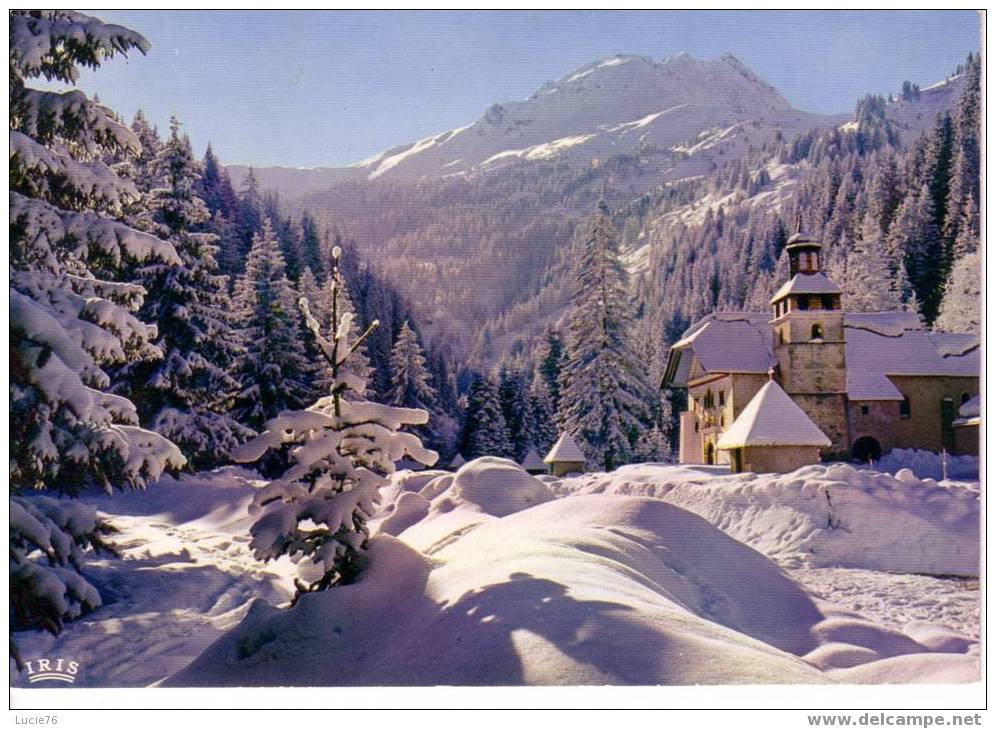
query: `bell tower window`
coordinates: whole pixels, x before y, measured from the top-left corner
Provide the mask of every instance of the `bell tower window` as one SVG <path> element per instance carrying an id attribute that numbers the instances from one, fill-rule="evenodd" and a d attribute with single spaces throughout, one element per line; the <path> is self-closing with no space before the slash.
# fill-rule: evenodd
<path id="1" fill-rule="evenodd" d="M 823 329 L 821 323 L 814 323 L 811 328 L 811 340 L 823 340 Z"/>

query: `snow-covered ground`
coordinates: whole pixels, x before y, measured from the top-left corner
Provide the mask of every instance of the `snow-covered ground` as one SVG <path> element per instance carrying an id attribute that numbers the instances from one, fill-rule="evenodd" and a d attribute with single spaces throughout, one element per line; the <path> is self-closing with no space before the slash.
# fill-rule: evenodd
<path id="1" fill-rule="evenodd" d="M 372 523 L 371 566 L 357 584 L 303 597 L 294 609 L 286 609 L 296 568 L 283 560 L 263 566 L 248 553 L 248 504 L 258 483 L 249 471 L 231 470 L 162 483 L 143 493 L 89 499 L 117 525 L 124 558 L 91 565 L 106 604 L 55 639 L 41 632 L 17 635 L 25 659 L 57 655 L 81 661 L 81 686 L 206 685 L 662 684 L 720 683 L 949 682 L 978 680 L 978 586 L 970 566 L 978 562 L 978 484 L 900 478 L 841 465 L 813 466 L 785 476 L 730 476 L 725 469 L 648 464 L 563 480 L 531 477 L 509 461 L 484 459 L 467 464 L 455 475 L 440 471 L 398 474 L 382 492 L 382 510 Z M 15 673 L 11 685 L 27 685 Z"/>

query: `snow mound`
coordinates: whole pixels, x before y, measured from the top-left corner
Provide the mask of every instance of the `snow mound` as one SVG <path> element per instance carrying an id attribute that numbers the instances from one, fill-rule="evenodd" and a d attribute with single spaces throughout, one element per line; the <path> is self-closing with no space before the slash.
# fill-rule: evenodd
<path id="1" fill-rule="evenodd" d="M 849 567 L 894 572 L 946 575 L 978 576 L 980 560 L 979 519 L 979 493 L 975 485 L 928 480 L 904 481 L 878 471 L 860 470 L 846 464 L 810 465 L 789 474 L 724 474 L 725 468 L 647 464 L 562 481 L 552 486 L 557 493 L 639 494 L 658 497 L 702 516 L 737 539 L 790 567 Z"/>
<path id="2" fill-rule="evenodd" d="M 494 457 L 481 457 L 473 460 L 461 467 L 455 475 L 450 490 L 453 497 L 465 503 L 476 505 L 482 512 L 501 517 L 552 500 L 554 496 L 544 483 L 530 475 L 519 465 L 512 460 Z"/>
<path id="3" fill-rule="evenodd" d="M 401 491 L 414 492 L 419 492 L 430 482 L 442 476 L 451 476 L 449 472 L 441 470 L 429 470 L 415 471 L 405 470 L 394 474 L 391 479 L 392 484 L 396 484 Z"/>
<path id="4" fill-rule="evenodd" d="M 165 683 L 172 686 L 337 685 L 558 685 L 831 682 L 840 672 L 846 681 L 862 679 L 842 672 L 926 651 L 914 638 L 875 625 L 849 612 L 827 610 L 761 554 L 727 536 L 696 515 L 654 498 L 580 496 L 552 501 L 499 518 L 462 508 L 427 518 L 395 538 L 384 534 L 370 539 L 370 564 L 357 583 L 303 596 L 294 609 L 278 610 L 257 602 L 238 625 Z M 462 518 L 470 528 L 456 529 L 428 555 L 417 551 L 410 538 L 425 526 Z M 969 668 L 967 661 L 922 664 L 923 655 L 912 655 L 935 677 L 948 668 L 959 681 Z M 834 670 L 833 679 L 820 668 Z"/>
<path id="5" fill-rule="evenodd" d="M 979 457 L 964 455 L 965 456 L 940 455 L 930 451 L 915 449 L 894 449 L 882 457 L 873 467 L 877 470 L 897 474 L 900 469 L 909 471 L 920 479 L 932 479 L 939 480 L 944 477 L 944 467 L 942 458 L 947 461 L 947 475 L 949 479 L 977 480 L 979 476 Z"/>
<path id="6" fill-rule="evenodd" d="M 371 531 L 376 533 L 392 535 L 396 536 L 409 527 L 423 519 L 429 513 L 430 503 L 424 496 L 404 490 L 395 502 L 386 509 L 383 519 L 379 522 L 375 531 L 373 522 L 371 522 Z"/>
<path id="7" fill-rule="evenodd" d="M 898 656 L 846 669 L 830 672 L 834 679 L 843 683 L 866 684 L 932 684 L 971 683 L 979 681 L 979 662 L 977 657 L 962 655 L 939 653 L 920 653 L 922 654 Z"/>

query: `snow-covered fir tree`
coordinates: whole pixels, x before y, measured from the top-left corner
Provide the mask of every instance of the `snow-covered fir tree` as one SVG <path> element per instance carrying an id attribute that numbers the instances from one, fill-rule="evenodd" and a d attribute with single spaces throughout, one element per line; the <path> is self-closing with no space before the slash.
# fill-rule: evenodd
<path id="1" fill-rule="evenodd" d="M 424 352 L 415 333 L 409 325 L 409 321 L 404 321 L 392 350 L 390 362 L 391 374 L 391 386 L 389 402 L 398 406 L 424 409 L 431 412 L 435 407 L 436 392 L 430 383 L 430 376 L 426 366 Z"/>
<path id="2" fill-rule="evenodd" d="M 511 451 L 516 461 L 524 458 L 530 447 L 538 445 L 531 441 L 529 436 L 530 404 L 525 376 L 520 370 L 503 367 L 499 373 L 499 396 L 506 425 L 508 429 Z"/>
<path id="3" fill-rule="evenodd" d="M 27 86 L 28 79 L 76 83 L 80 66 L 97 67 L 107 58 L 136 49 L 146 53 L 150 44 L 134 31 L 70 11 L 12 11 L 9 18 L 10 198 L 9 202 L 10 364 L 10 628 L 33 628 L 58 633 L 65 622 L 101 604 L 99 594 L 80 574 L 85 551 L 102 548 L 105 529 L 92 510 L 70 501 L 28 495 L 43 489 L 70 496 L 91 485 L 109 489 L 142 486 L 169 468 L 181 468 L 185 461 L 177 447 L 158 434 L 140 428 L 134 405 L 124 397 L 108 394 L 109 378 L 104 370 L 142 356 L 155 356 L 155 329 L 134 316 L 145 293 L 141 286 L 117 279 L 125 266 L 153 260 L 177 266 L 182 262 L 170 244 L 119 222 L 126 206 L 140 198 L 134 183 L 116 176 L 99 158 L 121 152 L 140 153 L 139 139 L 106 108 L 88 99 L 81 91 L 43 91 Z M 12 636 L 12 657 L 21 665 Z"/>
<path id="4" fill-rule="evenodd" d="M 295 291 L 286 276 L 283 257 L 269 221 L 264 219 L 261 231 L 254 236 L 243 276 L 237 281 L 235 289 L 235 304 L 241 322 L 243 350 L 236 364 L 235 372 L 241 387 L 236 397 L 233 413 L 240 423 L 259 431 L 264 423 L 283 410 L 298 410 L 311 400 L 314 364 L 307 360 L 299 326 L 300 316 L 295 303 Z"/>
<path id="5" fill-rule="evenodd" d="M 608 470 L 629 462 L 639 438 L 649 426 L 651 417 L 647 404 L 653 397 L 653 392 L 646 380 L 646 363 L 640 361 L 629 340 L 632 330 L 632 318 L 628 310 L 626 272 L 620 261 L 617 237 L 607 205 L 603 202 L 581 230 L 575 260 L 575 285 L 571 301 L 568 354 L 562 377 L 559 419 L 563 429 L 574 435 L 590 460 Z"/>
<path id="6" fill-rule="evenodd" d="M 963 332 L 981 334 L 981 257 L 979 251 L 966 254 L 957 260 L 947 282 L 938 317 L 934 327 L 942 331 Z"/>
<path id="7" fill-rule="evenodd" d="M 560 403 L 560 390 L 561 376 L 566 357 L 562 338 L 556 329 L 549 327 L 546 332 L 538 351 L 538 363 L 537 370 L 544 380 L 554 411 L 558 412 Z"/>
<path id="8" fill-rule="evenodd" d="M 557 440 L 559 434 L 556 423 L 556 410 L 545 379 L 541 374 L 535 372 L 528 394 L 528 407 L 525 430 L 525 439 L 527 447 L 534 447 L 540 455 L 545 455 Z"/>
<path id="9" fill-rule="evenodd" d="M 229 374 L 242 350 L 234 324 L 226 278 L 217 274 L 215 235 L 196 231 L 210 220 L 210 213 L 196 191 L 201 172 L 188 138 L 179 134 L 179 122 L 173 117 L 169 138 L 151 163 L 161 186 L 151 191 L 151 211 L 160 235 L 172 242 L 182 261 L 182 265 L 154 264 L 139 268 L 139 279 L 149 293 L 140 311 L 141 318 L 157 323 L 158 333 L 155 343 L 162 354 L 161 358 L 131 363 L 116 373 L 116 390 L 136 402 L 142 423 L 178 444 L 194 468 L 201 469 L 227 462 L 231 449 L 253 434 L 228 414 L 240 384 Z"/>
<path id="10" fill-rule="evenodd" d="M 484 456 L 513 457 L 509 434 L 502 410 L 497 384 L 489 376 L 483 375 L 478 377 L 470 387 L 459 442 L 458 450 L 466 460 Z"/>
<path id="11" fill-rule="evenodd" d="M 428 370 L 425 355 L 415 332 L 406 320 L 402 325 L 391 353 L 390 365 L 391 377 L 391 388 L 388 399 L 390 404 L 408 408 L 424 409 L 433 415 L 429 423 L 415 427 L 411 431 L 419 436 L 426 445 L 437 450 L 443 450 L 447 448 L 446 440 L 437 428 L 439 406 L 437 393 L 431 382 L 431 376 Z"/>
<path id="12" fill-rule="evenodd" d="M 229 178 L 214 151 L 210 143 L 205 153 L 203 161 L 203 172 L 199 181 L 198 194 L 204 201 L 212 215 L 219 214 L 230 220 L 235 214 L 238 208 L 238 199 L 233 189 Z"/>
<path id="13" fill-rule="evenodd" d="M 869 210 L 863 221 L 860 238 L 846 254 L 845 274 L 833 279 L 842 282 L 843 290 L 843 303 L 845 310 L 860 312 L 894 311 L 903 309 L 902 292 L 896 290 L 890 273 L 888 255 L 883 241 L 879 224 L 873 211 Z"/>
<path id="14" fill-rule="evenodd" d="M 379 323 L 375 321 L 358 339 L 350 337 L 353 315 L 338 309 L 344 284 L 337 263 L 332 268 L 332 328 L 324 332 L 302 297 L 301 305 L 321 353 L 333 373 L 332 392 L 303 411 L 285 412 L 267 422 L 265 431 L 235 454 L 238 461 L 255 462 L 269 449 L 289 450 L 290 469 L 256 494 L 251 510 L 258 515 L 251 529 L 251 546 L 258 559 L 269 560 L 285 555 L 317 567 L 322 576 L 307 583 L 298 581 L 298 595 L 354 581 L 363 568 L 368 534 L 367 522 L 380 498 L 379 488 L 387 483 L 385 476 L 394 471 L 396 462 L 408 458 L 432 466 L 438 454 L 423 447 L 417 436 L 400 429 L 425 424 L 430 416 L 426 411 L 373 403 L 364 399 L 364 382 L 348 373 L 345 364 Z M 338 248 L 333 259 L 338 262 Z"/>

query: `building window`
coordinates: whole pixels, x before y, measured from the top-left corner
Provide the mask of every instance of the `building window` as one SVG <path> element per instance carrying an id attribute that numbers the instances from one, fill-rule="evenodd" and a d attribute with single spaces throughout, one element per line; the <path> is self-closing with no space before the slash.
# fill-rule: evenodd
<path id="1" fill-rule="evenodd" d="M 911 417 L 911 403 L 908 397 L 904 396 L 903 400 L 900 404 L 900 418 L 907 419 Z"/>
<path id="2" fill-rule="evenodd" d="M 725 391 L 720 390 L 722 391 L 719 391 L 719 406 L 724 408 L 725 404 Z"/>
<path id="3" fill-rule="evenodd" d="M 811 340 L 822 340 L 823 336 L 823 332 L 822 327 L 820 323 L 814 323 L 811 328 Z"/>
<path id="4" fill-rule="evenodd" d="M 809 309 L 809 301 L 807 297 L 801 297 L 797 299 L 797 308 L 804 311 Z"/>
<path id="5" fill-rule="evenodd" d="M 706 393 L 704 399 L 704 408 L 708 410 L 714 408 L 714 399 L 712 389 L 708 389 Z"/>
<path id="6" fill-rule="evenodd" d="M 869 406 L 865 405 L 861 405 L 861 414 L 864 415 L 868 415 L 869 413 Z"/>

